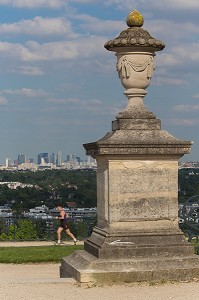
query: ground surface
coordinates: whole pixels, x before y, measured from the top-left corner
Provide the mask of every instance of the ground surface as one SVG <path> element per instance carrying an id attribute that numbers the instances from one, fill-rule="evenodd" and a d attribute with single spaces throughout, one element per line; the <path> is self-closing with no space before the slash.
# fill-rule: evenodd
<path id="1" fill-rule="evenodd" d="M 59 279 L 59 264 L 28 264 L 24 265 L 0 264 L 0 299 L 5 300 L 50 300 L 54 299 L 71 300 L 152 300 L 165 300 L 169 299 L 180 300 L 193 300 L 198 299 L 199 289 L 199 282 L 170 283 L 154 285 L 146 284 L 131 284 L 108 286 L 93 286 L 83 285 L 79 286 L 73 279 Z M 0 242 L 0 246 L 17 246 L 44 245 L 44 242 L 30 243 L 13 243 L 9 244 Z M 49 242 L 48 245 L 53 243 Z"/>

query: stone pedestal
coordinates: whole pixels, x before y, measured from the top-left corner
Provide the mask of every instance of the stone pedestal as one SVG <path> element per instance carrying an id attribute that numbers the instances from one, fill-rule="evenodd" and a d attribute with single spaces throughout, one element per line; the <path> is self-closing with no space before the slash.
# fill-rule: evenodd
<path id="1" fill-rule="evenodd" d="M 97 171 L 98 224 L 94 229 L 91 237 L 86 240 L 84 246 L 85 251 L 77 251 L 69 257 L 62 259 L 61 270 L 61 277 L 72 276 L 79 282 L 96 282 L 101 283 L 143 281 L 188 280 L 199 276 L 199 258 L 193 254 L 194 248 L 187 242 L 178 226 L 178 158 L 190 150 L 191 142 L 183 141 L 175 138 L 167 132 L 160 129 L 160 122 L 156 118 L 147 120 L 133 119 L 118 119 L 113 122 L 113 129 L 117 128 L 100 140 L 94 143 L 84 145 L 88 153 L 97 159 L 98 166 Z"/>
<path id="2" fill-rule="evenodd" d="M 178 226 L 178 159 L 191 150 L 191 142 L 178 139 L 161 128 L 160 120 L 144 106 L 143 98 L 146 94 L 145 89 L 149 84 L 152 75 L 154 50 L 159 51 L 164 47 L 162 42 L 153 39 L 147 32 L 137 26 L 137 22 L 135 28 L 129 28 L 113 41 L 109 41 L 105 46 L 109 50 L 117 52 L 118 59 L 117 68 L 128 99 L 127 107 L 119 113 L 112 125 L 112 131 L 96 142 L 83 145 L 87 151 L 87 154 L 97 159 L 97 200 L 98 222 L 91 236 L 84 242 L 84 251 L 76 251 L 70 256 L 62 259 L 60 271 L 61 277 L 73 276 L 79 282 L 93 282 L 102 283 L 148 281 L 187 280 L 195 277 L 199 278 L 199 257 L 193 254 L 194 248 L 187 242 Z"/>

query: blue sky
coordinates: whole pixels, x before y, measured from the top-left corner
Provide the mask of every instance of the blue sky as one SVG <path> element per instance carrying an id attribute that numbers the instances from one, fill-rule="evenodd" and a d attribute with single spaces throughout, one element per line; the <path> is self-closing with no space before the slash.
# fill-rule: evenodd
<path id="1" fill-rule="evenodd" d="M 199 17 L 199 0 L 108 0 L 104 1 L 92 0 L 0 0 L 0 138 L 1 142 L 0 153 L 0 162 L 4 163 L 6 157 L 17 158 L 18 153 L 24 153 L 29 158 L 36 157 L 38 153 L 43 152 L 55 153 L 62 149 L 64 159 L 69 152 L 85 158 L 85 150 L 81 144 L 96 141 L 111 130 L 111 121 L 115 119 L 116 114 L 126 106 L 126 99 L 115 68 L 116 60 L 114 53 L 107 51 L 104 47 L 105 42 L 117 36 L 122 30 L 128 28 L 124 20 L 131 10 L 136 9 L 141 12 L 145 20 L 143 28 L 149 31 L 152 36 L 165 42 L 166 48 L 156 55 L 156 69 L 144 103 L 162 122 L 162 129 L 166 129 L 173 135 L 182 139 L 194 141 L 191 154 L 184 156 L 183 160 L 190 161 L 199 161 Z"/>

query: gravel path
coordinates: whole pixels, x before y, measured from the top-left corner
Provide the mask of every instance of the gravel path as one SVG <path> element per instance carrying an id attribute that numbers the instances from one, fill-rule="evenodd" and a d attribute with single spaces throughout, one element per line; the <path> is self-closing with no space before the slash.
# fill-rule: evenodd
<path id="1" fill-rule="evenodd" d="M 98 286 L 80 285 L 72 279 L 59 279 L 59 264 L 24 264 L 20 265 L 10 264 L 0 264 L 0 299 L 5 300 L 52 300 L 56 299 L 69 300 L 166 300 L 170 299 L 177 300 L 194 300 L 198 299 L 199 289 L 199 282 L 171 283 L 154 285 L 146 284 L 131 284 L 107 286 Z M 1 242 L 0 246 L 39 246 L 52 244 L 52 242 L 38 242 L 6 243 Z"/>
<path id="2" fill-rule="evenodd" d="M 10 242 L 4 242 L 0 241 L 0 247 L 17 247 L 34 246 L 50 246 L 55 245 L 55 241 L 30 241 L 14 242 L 16 241 Z M 66 245 L 72 245 L 74 244 L 73 241 L 64 241 L 63 243 Z M 77 241 L 78 246 L 79 245 L 83 245 L 85 243 L 82 241 Z"/>
<path id="3" fill-rule="evenodd" d="M 54 299 L 73 300 L 144 300 L 154 299 L 159 300 L 166 300 L 168 299 L 181 300 L 185 299 L 190 300 L 198 299 L 199 287 L 199 282 L 166 284 L 160 285 L 138 284 L 131 284 L 108 286 L 97 286 L 79 285 L 72 279 L 59 279 L 59 264 L 30 264 L 24 265 L 0 264 L 0 299 L 5 300 L 50 300 Z"/>

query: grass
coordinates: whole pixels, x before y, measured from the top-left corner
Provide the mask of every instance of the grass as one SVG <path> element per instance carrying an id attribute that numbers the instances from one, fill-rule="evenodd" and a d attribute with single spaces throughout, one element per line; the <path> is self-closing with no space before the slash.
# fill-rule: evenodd
<path id="1" fill-rule="evenodd" d="M 198 238 L 193 238 L 191 242 L 191 243 L 194 247 L 194 253 L 198 255 L 199 255 L 199 243 Z"/>
<path id="2" fill-rule="evenodd" d="M 81 250 L 83 249 L 83 245 L 78 245 L 74 246 L 68 245 L 70 246 L 43 246 L 21 247 L 0 247 L 0 263 L 11 263 L 15 264 L 32 263 L 55 263 L 60 261 L 61 257 L 64 257 L 70 255 L 73 251 L 77 250 Z"/>

